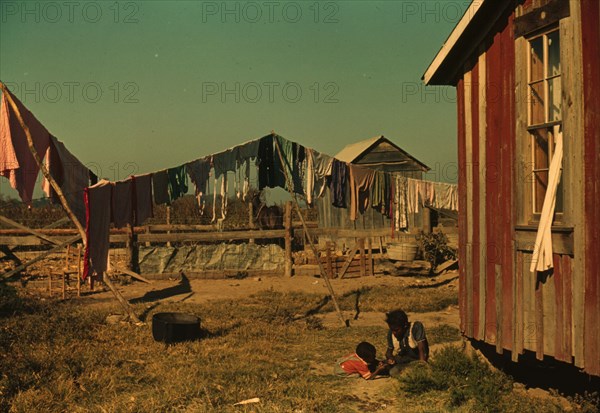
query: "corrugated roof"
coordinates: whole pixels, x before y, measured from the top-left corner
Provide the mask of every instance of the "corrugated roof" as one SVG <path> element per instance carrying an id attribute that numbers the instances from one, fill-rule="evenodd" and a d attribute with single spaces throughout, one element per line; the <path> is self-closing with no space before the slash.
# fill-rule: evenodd
<path id="1" fill-rule="evenodd" d="M 355 162 L 362 155 L 382 142 L 388 143 L 391 145 L 408 160 L 413 162 L 425 171 L 429 171 L 431 169 L 426 165 L 408 153 L 392 142 L 383 135 L 379 135 L 372 138 L 347 145 L 337 154 L 336 153 L 335 158 L 341 161 L 351 163 Z"/>

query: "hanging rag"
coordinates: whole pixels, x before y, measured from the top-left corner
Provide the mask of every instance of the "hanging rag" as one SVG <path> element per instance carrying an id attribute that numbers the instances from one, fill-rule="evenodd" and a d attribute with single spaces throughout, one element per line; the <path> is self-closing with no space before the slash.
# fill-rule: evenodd
<path id="1" fill-rule="evenodd" d="M 153 216 L 152 190 L 152 174 L 145 174 L 145 175 L 132 176 L 134 198 L 133 202 L 135 213 L 135 226 L 143 225 L 146 220 L 147 219 Z"/>
<path id="2" fill-rule="evenodd" d="M 213 165 L 215 173 L 215 178 L 219 178 L 222 175 L 227 172 L 236 170 L 237 160 L 237 150 L 233 149 L 229 149 L 227 150 L 213 155 Z"/>
<path id="3" fill-rule="evenodd" d="M 96 274 L 100 279 L 108 267 L 108 260 L 111 213 L 111 204 L 112 186 L 110 182 L 106 180 L 101 180 L 98 184 L 85 189 L 84 196 L 86 207 L 86 237 L 87 239 L 84 260 L 84 267 L 83 278 Z"/>
<path id="4" fill-rule="evenodd" d="M 407 209 L 407 205 L 406 192 L 407 181 L 405 177 L 398 175 L 395 179 L 396 189 L 394 192 L 395 214 L 395 226 L 397 230 L 404 229 L 408 228 Z"/>
<path id="5" fill-rule="evenodd" d="M 346 163 L 333 158 L 330 188 L 332 200 L 332 205 L 339 208 L 346 208 L 346 189 L 348 174 L 348 166 Z"/>
<path id="6" fill-rule="evenodd" d="M 185 165 L 182 166 L 171 168 L 167 170 L 168 180 L 168 186 L 169 198 L 170 202 L 174 201 L 188 193 L 188 186 L 186 170 Z"/>
<path id="7" fill-rule="evenodd" d="M 275 136 L 275 141 L 281 151 L 278 152 L 275 148 L 273 157 L 274 161 L 275 179 L 275 185 L 289 191 L 294 191 L 295 188 L 295 182 L 293 172 L 295 161 L 295 143 L 292 142 L 278 135 Z M 290 187 L 286 180 L 286 175 L 292 179 L 291 185 L 294 185 L 294 187 Z"/>
<path id="8" fill-rule="evenodd" d="M 376 170 L 372 187 L 371 199 L 372 208 L 374 209 L 383 215 L 389 217 L 390 213 L 389 203 L 391 198 L 390 187 L 391 186 L 390 179 L 390 174 L 382 171 L 377 171 Z"/>
<path id="9" fill-rule="evenodd" d="M 72 211 L 83 227 L 86 221 L 86 209 L 84 199 L 84 189 L 90 185 L 90 170 L 86 167 L 73 155 L 67 149 L 63 143 L 53 136 L 50 136 L 50 140 L 46 155 L 46 165 L 50 174 L 60 188 L 69 207 Z M 55 203 L 60 203 L 57 195 L 54 190 L 44 176 L 42 187 L 47 196 Z"/>
<path id="10" fill-rule="evenodd" d="M 350 196 L 350 219 L 354 221 L 357 219 L 358 213 L 363 214 L 369 206 L 369 198 L 375 175 L 375 171 L 371 169 L 360 167 L 349 163 Z"/>
<path id="11" fill-rule="evenodd" d="M 153 191 L 154 197 L 154 201 L 157 205 L 166 204 L 170 204 L 169 185 L 169 176 L 166 170 L 162 170 L 152 174 Z"/>
<path id="12" fill-rule="evenodd" d="M 206 188 L 209 177 L 210 167 L 210 160 L 206 158 L 202 158 L 191 162 L 185 165 L 186 169 L 191 181 L 195 186 L 196 190 L 195 191 L 196 194 L 200 193 L 204 194 L 207 193 Z"/>
<path id="13" fill-rule="evenodd" d="M 25 132 L 21 126 L 14 111 L 8 101 L 7 94 L 9 94 L 17 107 L 25 124 L 30 132 L 34 147 L 40 159 L 45 156 L 50 142 L 50 134 L 46 129 L 24 105 L 8 90 L 4 89 L 7 93 L 2 93 L 0 104 L 0 175 L 9 179 L 11 187 L 17 190 L 22 201 L 28 204 L 31 203 L 33 192 L 39 171 L 39 167 L 30 151 Z"/>
<path id="14" fill-rule="evenodd" d="M 530 267 L 530 271 L 534 273 L 537 271 L 542 272 L 553 268 L 553 253 L 552 246 L 551 229 L 555 208 L 557 190 L 561 177 L 563 150 L 563 139 L 562 132 L 557 124 L 554 128 L 553 132 L 555 139 L 555 147 L 553 156 L 550 163 L 548 183 L 545 196 L 537 232 L 533 255 Z"/>
<path id="15" fill-rule="evenodd" d="M 277 154 L 274 154 L 273 135 L 268 135 L 260 139 L 257 159 L 259 190 L 261 190 L 266 187 L 273 188 L 277 186 L 278 176 L 281 173 L 275 169 L 274 161 Z"/>
<path id="16" fill-rule="evenodd" d="M 332 172 L 333 158 L 328 155 L 313 151 L 314 177 L 314 190 L 313 195 L 317 197 L 322 197 L 328 182 L 327 178 L 331 176 Z"/>
<path id="17" fill-rule="evenodd" d="M 120 181 L 113 183 L 112 206 L 112 221 L 114 224 L 115 228 L 122 228 L 128 225 L 133 225 L 133 187 L 131 178 L 126 180 Z"/>

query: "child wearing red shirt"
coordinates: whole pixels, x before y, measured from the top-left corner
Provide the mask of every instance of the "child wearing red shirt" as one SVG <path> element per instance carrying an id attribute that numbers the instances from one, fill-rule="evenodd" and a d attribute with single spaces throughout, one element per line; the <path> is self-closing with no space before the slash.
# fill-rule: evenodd
<path id="1" fill-rule="evenodd" d="M 386 369 L 386 364 L 376 359 L 376 350 L 374 346 L 367 342 L 362 342 L 358 344 L 355 352 L 348 355 L 337 360 L 336 365 L 334 369 L 334 373 L 341 376 L 349 376 L 358 375 L 367 380 L 371 379 L 381 372 Z"/>

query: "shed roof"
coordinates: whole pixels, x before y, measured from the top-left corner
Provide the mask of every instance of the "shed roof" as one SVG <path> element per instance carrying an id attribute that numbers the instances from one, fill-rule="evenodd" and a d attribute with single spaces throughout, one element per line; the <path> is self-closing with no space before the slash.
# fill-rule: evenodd
<path id="1" fill-rule="evenodd" d="M 458 75 L 466 60 L 474 51 L 509 5 L 514 4 L 513 0 L 472 0 L 470 5 L 437 54 L 422 77 L 426 85 L 455 85 Z"/>
<path id="2" fill-rule="evenodd" d="M 429 171 L 429 167 L 399 147 L 384 136 L 380 135 L 372 138 L 347 145 L 334 157 L 341 161 L 352 163 L 356 163 L 367 153 L 382 143 L 386 143 L 390 145 L 395 149 L 398 156 L 392 162 L 398 165 L 405 164 L 411 164 L 420 170 Z"/>

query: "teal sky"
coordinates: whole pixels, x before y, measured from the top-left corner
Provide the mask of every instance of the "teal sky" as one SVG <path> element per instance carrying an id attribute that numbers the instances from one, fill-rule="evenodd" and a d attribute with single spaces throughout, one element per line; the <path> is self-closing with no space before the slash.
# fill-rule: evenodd
<path id="1" fill-rule="evenodd" d="M 424 88 L 420 78 L 465 9 L 468 1 L 392 1 L 198 2 L 194 1 L 70 2 L 4 1 L 0 2 L 0 77 L 55 136 L 62 140 L 73 153 L 108 179 L 122 179 L 132 173 L 143 173 L 174 166 L 262 136 L 273 130 L 285 137 L 333 156 L 347 144 L 382 134 L 432 168 L 431 180 L 456 181 L 456 116 L 454 90 L 441 88 Z M 5 178 L 0 179 L 0 191 L 13 196 Z"/>

